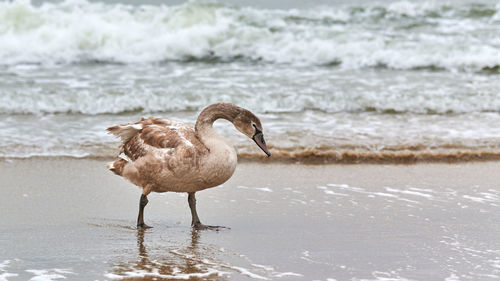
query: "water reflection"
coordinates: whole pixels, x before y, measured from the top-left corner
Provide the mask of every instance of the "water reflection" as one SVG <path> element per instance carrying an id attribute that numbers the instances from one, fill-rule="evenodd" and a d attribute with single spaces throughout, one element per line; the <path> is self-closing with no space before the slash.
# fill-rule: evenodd
<path id="1" fill-rule="evenodd" d="M 191 230 L 189 238 L 183 242 L 177 243 L 175 247 L 171 242 L 159 241 L 161 244 L 168 243 L 166 246 L 153 246 L 154 243 L 147 241 L 148 237 L 155 238 L 154 233 L 142 229 L 137 232 L 137 242 L 138 256 L 135 261 L 118 263 L 114 265 L 112 272 L 106 276 L 113 279 L 132 280 L 176 280 L 180 279 L 199 280 L 226 280 L 228 276 L 228 272 L 222 271 L 219 263 L 214 261 L 214 256 L 218 250 L 206 245 L 200 246 L 200 232 L 195 230 Z"/>

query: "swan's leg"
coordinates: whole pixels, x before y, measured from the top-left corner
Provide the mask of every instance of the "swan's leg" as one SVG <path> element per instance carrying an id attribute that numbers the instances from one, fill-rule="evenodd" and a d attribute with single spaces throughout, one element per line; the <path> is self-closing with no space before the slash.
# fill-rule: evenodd
<path id="1" fill-rule="evenodd" d="M 204 225 L 201 223 L 196 210 L 196 201 L 195 194 L 194 192 L 190 192 L 189 194 L 188 192 L 188 201 L 191 211 L 192 217 L 192 221 L 191 226 L 196 229 L 202 230 L 207 229 L 212 229 L 216 230 L 223 229 L 227 229 L 227 227 L 219 226 L 214 226 Z"/>
<path id="2" fill-rule="evenodd" d="M 151 227 L 145 224 L 144 221 L 143 216 L 144 212 L 144 208 L 148 203 L 147 195 L 143 194 L 142 193 L 140 200 L 139 208 L 139 212 L 137 222 L 137 227 L 138 229 L 142 229 L 151 228 Z"/>
<path id="3" fill-rule="evenodd" d="M 188 201 L 192 216 L 192 221 L 191 226 L 194 227 L 197 225 L 201 225 L 201 223 L 196 210 L 196 202 L 195 193 L 193 192 L 189 193 L 188 194 Z"/>

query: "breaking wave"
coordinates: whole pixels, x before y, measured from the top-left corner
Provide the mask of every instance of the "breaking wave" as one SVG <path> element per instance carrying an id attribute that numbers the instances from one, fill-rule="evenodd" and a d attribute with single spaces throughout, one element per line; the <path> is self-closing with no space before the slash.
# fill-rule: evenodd
<path id="1" fill-rule="evenodd" d="M 424 69 L 498 72 L 500 65 L 499 39 L 496 33 L 500 25 L 500 4 L 440 4 L 436 2 L 413 2 L 401 1 L 383 5 L 316 7 L 305 9 L 276 10 L 229 6 L 217 3 L 191 2 L 177 6 L 155 6 L 94 3 L 83 0 L 67 0 L 61 3 L 47 3 L 37 6 L 26 0 L 0 2 L 0 65 L 33 64 L 102 63 L 159 63 L 167 61 L 180 61 L 225 62 L 238 60 L 255 62 L 335 66 L 351 69 L 370 67 L 380 67 L 396 69 Z"/>
<path id="2" fill-rule="evenodd" d="M 11 86 L 1 87 L 3 81 L 0 81 L 0 115 L 49 115 L 53 114 L 70 115 L 124 115 L 131 114 L 176 116 L 181 112 L 199 112 L 209 104 L 220 102 L 231 102 L 250 109 L 257 113 L 292 114 L 311 112 L 330 114 L 335 113 L 373 113 L 387 115 L 416 114 L 421 115 L 447 115 L 477 113 L 500 113 L 500 104 L 494 79 L 468 82 L 461 87 L 456 87 L 460 77 L 445 80 L 435 76 L 432 82 L 420 76 L 412 82 L 407 79 L 400 81 L 392 81 L 390 74 L 385 78 L 379 78 L 366 82 L 378 84 L 363 86 L 363 79 L 356 75 L 346 76 L 333 83 L 320 75 L 310 74 L 311 79 L 303 81 L 293 81 L 293 85 L 288 87 L 287 83 L 292 83 L 293 77 L 299 77 L 300 70 L 295 70 L 287 80 L 272 77 L 240 84 L 238 80 L 242 78 L 251 79 L 255 74 L 250 71 L 240 73 L 242 77 L 190 77 L 163 79 L 159 82 L 153 81 L 137 85 L 135 81 L 142 78 L 134 78 L 119 87 L 114 87 L 113 80 L 121 77 L 107 77 L 106 86 L 97 85 L 99 81 L 88 81 L 90 86 L 67 86 L 67 81 L 50 78 L 34 86 L 24 82 L 31 77 L 21 77 Z M 317 86 L 315 90 L 309 86 L 313 83 Z M 274 71 L 275 75 L 279 75 L 279 71 Z M 212 79 L 206 82 L 201 79 Z M 15 83 L 25 83 L 19 86 Z"/>

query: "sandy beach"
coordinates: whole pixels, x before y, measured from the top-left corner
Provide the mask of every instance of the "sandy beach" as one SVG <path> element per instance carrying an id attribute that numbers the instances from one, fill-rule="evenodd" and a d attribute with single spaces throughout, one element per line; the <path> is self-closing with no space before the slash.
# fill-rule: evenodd
<path id="1" fill-rule="evenodd" d="M 424 1 L 412 0 L 308 0 L 171 0 L 13 0 L 0 3 L 0 281 L 99 280 L 172 280 L 467 281 L 500 280 L 500 5 L 498 0 Z M 174 172 L 178 190 L 225 182 L 224 185 L 197 193 L 197 211 L 203 224 L 227 226 L 221 231 L 192 231 L 188 194 L 149 194 L 144 219 L 153 228 L 138 232 L 136 226 L 141 190 L 106 169 L 105 163 L 118 156 L 124 159 L 112 167 L 118 175 L 126 160 L 148 167 L 136 175 L 132 167 L 123 174 L 146 178 L 139 185 L 162 187 L 160 163 L 191 172 L 194 165 L 202 174 Z M 236 158 L 217 133 L 236 149 L 239 163 L 233 177 L 226 182 Z M 141 121 L 143 117 L 161 118 L 171 121 Z"/>
<path id="2" fill-rule="evenodd" d="M 231 227 L 222 231 L 191 231 L 187 195 L 170 193 L 152 194 L 144 218 L 153 228 L 142 232 L 134 229 L 140 191 L 131 184 L 107 171 L 103 160 L 60 158 L 26 160 L 3 160 L 0 164 L 0 211 L 2 219 L 0 226 L 0 280 L 100 280 L 173 280 L 178 279 L 209 280 L 494 280 L 500 277 L 500 215 L 499 162 L 483 162 L 452 164 L 380 165 L 306 165 L 243 163 L 239 165 L 232 179 L 222 186 L 198 193 L 198 210 L 203 223 Z"/>

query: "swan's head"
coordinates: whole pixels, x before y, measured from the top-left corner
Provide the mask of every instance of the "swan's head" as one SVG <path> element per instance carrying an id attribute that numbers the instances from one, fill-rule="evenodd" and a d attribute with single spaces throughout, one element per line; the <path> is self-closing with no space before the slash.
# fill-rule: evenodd
<path id="1" fill-rule="evenodd" d="M 266 153 L 268 157 L 271 155 L 267 147 L 264 139 L 262 126 L 260 120 L 254 114 L 249 111 L 245 109 L 241 108 L 240 114 L 234 119 L 233 123 L 236 128 L 241 132 L 250 138 L 262 149 L 264 153 Z"/>

